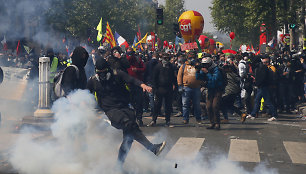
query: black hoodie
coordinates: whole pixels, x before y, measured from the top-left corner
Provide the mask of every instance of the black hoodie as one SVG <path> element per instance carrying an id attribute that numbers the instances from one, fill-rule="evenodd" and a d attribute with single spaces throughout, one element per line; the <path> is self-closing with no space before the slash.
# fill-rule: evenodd
<path id="1" fill-rule="evenodd" d="M 71 66 L 67 67 L 63 76 L 62 83 L 62 85 L 65 90 L 65 91 L 67 94 L 72 91 L 76 89 L 84 89 L 86 88 L 87 80 L 86 74 L 84 68 L 87 62 L 88 58 L 88 53 L 84 48 L 79 46 L 74 49 L 72 57 L 72 64 L 78 67 L 79 73 L 79 78 L 77 78 L 77 73 L 75 68 Z"/>

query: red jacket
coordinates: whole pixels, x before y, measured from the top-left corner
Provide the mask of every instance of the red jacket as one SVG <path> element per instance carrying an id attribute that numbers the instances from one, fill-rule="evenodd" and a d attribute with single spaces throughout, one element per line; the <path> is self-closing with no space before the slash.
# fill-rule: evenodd
<path id="1" fill-rule="evenodd" d="M 145 67 L 143 62 L 140 57 L 139 59 L 138 57 L 138 61 L 137 58 L 133 55 L 129 56 L 127 56 L 127 60 L 128 60 L 130 64 L 130 68 L 126 69 L 128 70 L 128 74 L 133 77 L 137 78 L 139 80 L 143 81 L 143 76 L 145 69 Z"/>

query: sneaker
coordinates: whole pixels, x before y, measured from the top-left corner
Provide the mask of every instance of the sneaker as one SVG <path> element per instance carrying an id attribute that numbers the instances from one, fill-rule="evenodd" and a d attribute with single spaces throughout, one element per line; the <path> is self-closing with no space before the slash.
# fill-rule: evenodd
<path id="1" fill-rule="evenodd" d="M 156 121 L 152 121 L 146 126 L 148 127 L 152 127 L 156 125 Z"/>
<path id="2" fill-rule="evenodd" d="M 221 128 L 220 129 L 220 124 L 216 124 L 215 127 L 216 130 L 220 130 Z"/>
<path id="3" fill-rule="evenodd" d="M 253 120 L 256 118 L 254 117 L 249 114 L 249 115 L 246 116 L 246 118 Z"/>
<path id="4" fill-rule="evenodd" d="M 274 117 L 272 117 L 267 120 L 268 121 L 276 121 L 276 118 Z"/>
<path id="5" fill-rule="evenodd" d="M 183 120 L 183 124 L 188 124 L 189 122 L 189 120 Z"/>
<path id="6" fill-rule="evenodd" d="M 178 112 L 178 113 L 173 116 L 175 117 L 181 117 L 182 116 L 182 112 Z"/>
<path id="7" fill-rule="evenodd" d="M 227 119 L 223 119 L 225 120 L 221 120 L 221 123 L 225 124 L 229 123 L 229 120 Z"/>
<path id="8" fill-rule="evenodd" d="M 211 124 L 210 126 L 205 129 L 214 129 L 215 128 L 215 124 Z"/>
<path id="9" fill-rule="evenodd" d="M 157 156 L 161 153 L 164 148 L 166 144 L 166 143 L 164 140 L 162 143 L 158 144 L 154 144 L 153 153 Z"/>
<path id="10" fill-rule="evenodd" d="M 244 113 L 242 113 L 241 116 L 241 122 L 244 123 L 246 119 L 246 116 L 248 116 Z"/>
<path id="11" fill-rule="evenodd" d="M 200 120 L 196 120 L 196 123 L 200 125 L 202 124 L 202 121 Z"/>

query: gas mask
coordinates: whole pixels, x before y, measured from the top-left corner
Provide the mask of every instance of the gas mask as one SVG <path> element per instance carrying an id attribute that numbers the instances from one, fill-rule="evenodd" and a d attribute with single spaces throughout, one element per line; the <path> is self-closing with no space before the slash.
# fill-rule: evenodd
<path id="1" fill-rule="evenodd" d="M 102 81 L 108 81 L 111 77 L 111 71 L 110 73 L 109 69 L 106 69 L 102 70 L 97 70 L 96 74 L 96 78 L 97 76 L 99 80 L 100 81 L 104 82 Z"/>

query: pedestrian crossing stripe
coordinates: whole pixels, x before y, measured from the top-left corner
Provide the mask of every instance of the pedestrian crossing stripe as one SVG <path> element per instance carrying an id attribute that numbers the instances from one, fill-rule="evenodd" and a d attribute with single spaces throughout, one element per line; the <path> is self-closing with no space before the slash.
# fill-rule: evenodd
<path id="1" fill-rule="evenodd" d="M 180 137 L 172 147 L 168 144 L 166 145 L 166 149 L 171 149 L 167 152 L 165 151 L 160 155 L 165 156 L 165 159 L 179 161 L 183 161 L 194 160 L 199 153 L 204 143 L 205 138 L 186 137 Z M 241 162 L 252 162 L 257 163 L 261 162 L 259 150 L 257 140 L 235 139 L 230 139 L 230 147 L 228 153 L 228 160 L 232 161 Z M 283 143 L 285 148 L 291 159 L 292 163 L 297 164 L 306 164 L 306 143 L 300 142 L 296 142 L 284 141 Z M 131 150 L 131 154 L 134 151 L 145 150 L 141 144 L 137 143 L 133 143 L 132 149 Z M 151 141 L 156 139 L 156 137 L 152 136 L 146 136 Z M 157 143 L 162 142 L 162 140 L 158 141 L 159 142 L 154 141 L 152 142 Z"/>
<path id="2" fill-rule="evenodd" d="M 195 159 L 205 139 L 206 138 L 199 138 L 185 137 L 181 137 L 175 144 L 171 149 L 167 155 L 166 154 L 166 159 L 185 160 Z"/>
<path id="3" fill-rule="evenodd" d="M 292 163 L 302 164 L 306 164 L 306 143 L 301 142 L 297 142 L 285 141 L 283 143 L 292 161 Z"/>
<path id="4" fill-rule="evenodd" d="M 228 156 L 228 159 L 233 161 L 250 162 L 260 162 L 260 158 L 259 153 L 257 142 L 256 140 L 247 140 L 235 139 L 231 139 L 230 148 Z"/>

